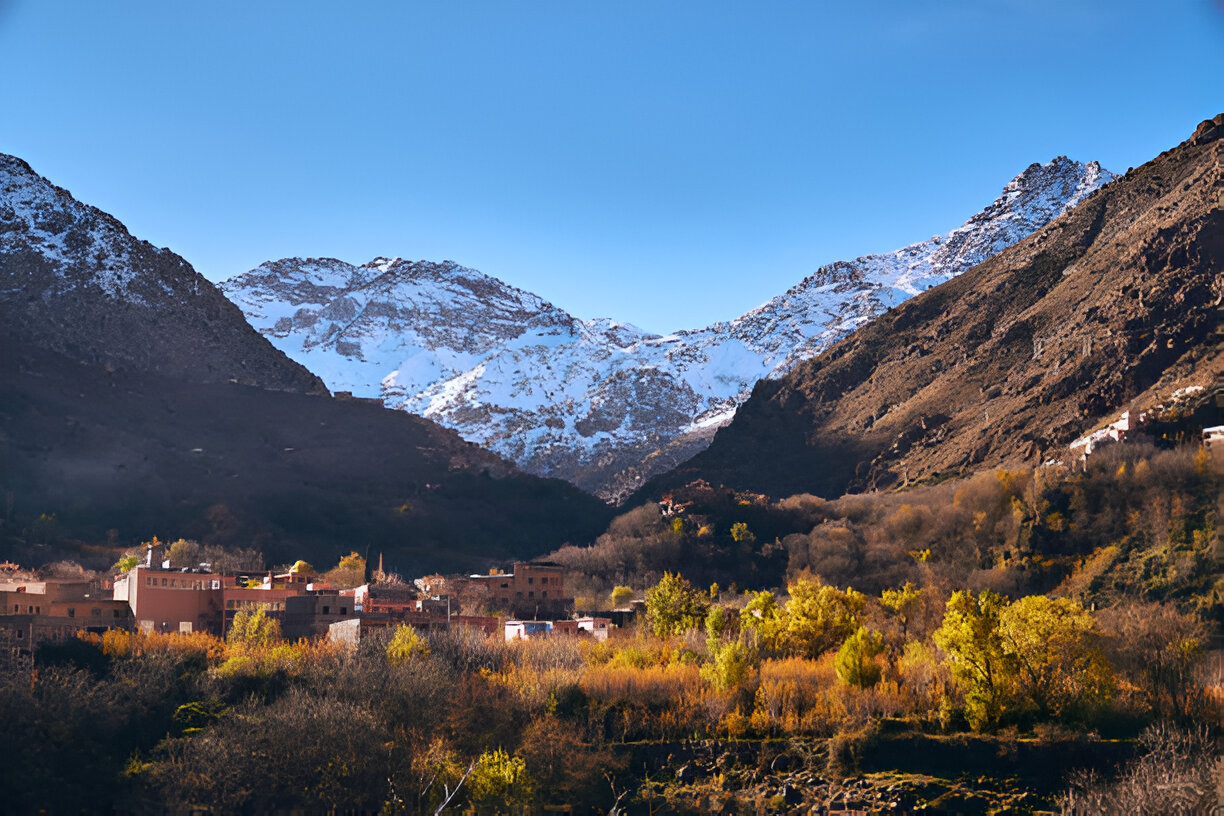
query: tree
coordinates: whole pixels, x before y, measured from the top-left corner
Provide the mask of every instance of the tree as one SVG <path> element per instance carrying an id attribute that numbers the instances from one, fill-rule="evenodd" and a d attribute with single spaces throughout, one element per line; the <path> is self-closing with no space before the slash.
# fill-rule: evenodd
<path id="1" fill-rule="evenodd" d="M 881 606 L 896 618 L 901 627 L 902 633 L 902 642 L 907 640 L 908 627 L 921 606 L 922 597 L 924 591 L 913 586 L 912 582 L 908 581 L 899 589 L 885 589 L 881 595 Z"/>
<path id="2" fill-rule="evenodd" d="M 506 813 L 523 808 L 531 802 L 535 786 L 523 759 L 509 754 L 501 748 L 482 753 L 468 781 L 470 802 L 479 813 Z"/>
<path id="3" fill-rule="evenodd" d="M 866 596 L 849 588 L 843 591 L 824 584 L 817 579 L 803 578 L 788 584 L 790 599 L 785 606 L 784 629 L 781 633 L 783 651 L 791 655 L 815 658 L 837 646 L 856 630 L 860 615 L 866 603 Z"/>
<path id="4" fill-rule="evenodd" d="M 749 647 L 737 640 L 724 643 L 712 642 L 712 661 L 701 668 L 701 676 L 718 689 L 724 691 L 738 688 L 744 684 L 752 677 L 755 660 L 755 655 Z"/>
<path id="5" fill-rule="evenodd" d="M 1016 692 L 1026 705 L 1033 705 L 1040 717 L 1060 717 L 1071 710 L 1098 703 L 1110 697 L 1114 685 L 1112 671 L 1098 645 L 1099 632 L 1090 614 L 1077 602 L 1070 599 L 1052 599 L 1041 594 L 1022 598 L 1002 609 L 999 618 L 999 634 L 1005 653 L 1012 657 L 1016 671 Z"/>
<path id="6" fill-rule="evenodd" d="M 1000 616 L 1007 603 L 1006 598 L 984 589 L 977 597 L 970 591 L 956 591 L 949 600 L 942 624 L 933 634 L 934 642 L 947 654 L 952 674 L 965 690 L 965 710 L 968 721 L 975 730 L 996 724 L 1002 715 L 1010 693 L 1011 681 L 1015 674 L 1014 659 L 1005 652 L 999 629 Z"/>
<path id="7" fill-rule="evenodd" d="M 299 559 L 290 568 L 290 572 L 303 575 L 315 575 L 318 573 L 313 566 L 307 562 Z"/>
<path id="8" fill-rule="evenodd" d="M 864 627 L 859 627 L 857 631 L 845 640 L 835 658 L 835 670 L 840 680 L 845 684 L 863 689 L 878 683 L 881 677 L 881 668 L 874 658 L 884 651 L 883 636 L 878 632 L 873 632 Z"/>
<path id="9" fill-rule="evenodd" d="M 705 620 L 705 625 L 708 641 L 715 643 L 719 642 L 728 629 L 729 619 L 733 612 L 721 606 L 714 605 L 710 607 Z"/>
<path id="10" fill-rule="evenodd" d="M 690 629 L 699 627 L 703 624 L 709 604 L 705 595 L 694 588 L 691 583 L 678 574 L 666 572 L 660 582 L 646 591 L 645 598 L 647 622 L 654 634 L 659 637 L 682 633 Z"/>
<path id="11" fill-rule="evenodd" d="M 610 597 L 613 608 L 622 607 L 632 600 L 635 594 L 634 590 L 630 586 L 617 585 L 612 591 Z"/>
<path id="12" fill-rule="evenodd" d="M 572 723 L 550 714 L 533 719 L 523 731 L 523 738 L 517 753 L 525 762 L 528 773 L 535 782 L 541 798 L 558 804 L 583 805 L 594 805 L 602 793 L 606 791 L 605 774 L 624 768 L 625 762 L 601 745 L 585 743 Z"/>
<path id="13" fill-rule="evenodd" d="M 200 546 L 198 542 L 180 538 L 169 545 L 166 556 L 172 567 L 195 567 L 200 561 Z"/>
<path id="14" fill-rule="evenodd" d="M 117 562 L 112 567 L 112 572 L 128 573 L 141 563 L 139 557 L 134 554 L 125 554 L 119 558 Z"/>
<path id="15" fill-rule="evenodd" d="M 751 532 L 746 523 L 742 522 L 736 522 L 731 527 L 730 532 L 732 539 L 738 543 L 750 545 L 756 542 L 756 536 Z"/>
<path id="16" fill-rule="evenodd" d="M 279 620 L 267 617 L 265 610 L 260 608 L 253 611 L 242 609 L 235 614 L 226 638 L 228 645 L 243 653 L 264 651 L 282 640 Z"/>
<path id="17" fill-rule="evenodd" d="M 365 573 L 366 563 L 364 558 L 354 551 L 340 559 L 337 566 L 331 570 L 324 576 L 328 582 L 339 588 L 352 588 L 362 585 L 365 581 Z"/>
<path id="18" fill-rule="evenodd" d="M 1136 684 L 1155 716 L 1187 721 L 1193 719 L 1198 701 L 1194 673 L 1196 666 L 1206 656 L 1207 628 L 1197 616 L 1180 612 L 1170 604 L 1128 602 L 1103 611 L 1098 616 L 1108 634 L 1105 643 L 1113 664 Z"/>
<path id="19" fill-rule="evenodd" d="M 775 594 L 766 590 L 752 594 L 750 600 L 740 612 L 740 627 L 742 632 L 751 632 L 752 642 L 759 648 L 771 651 L 780 651 L 781 634 L 784 629 L 783 610 L 778 606 Z"/>
<path id="20" fill-rule="evenodd" d="M 402 665 L 414 659 L 428 657 L 431 652 L 427 640 L 419 634 L 415 628 L 408 624 L 400 624 L 386 647 L 386 655 L 389 663 L 393 665 Z"/>

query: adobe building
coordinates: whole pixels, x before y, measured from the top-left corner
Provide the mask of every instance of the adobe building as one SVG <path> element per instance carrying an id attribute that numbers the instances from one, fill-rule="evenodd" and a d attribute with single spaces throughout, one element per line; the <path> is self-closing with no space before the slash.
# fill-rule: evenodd
<path id="1" fill-rule="evenodd" d="M 133 620 L 126 603 L 112 599 L 110 593 L 94 582 L 74 580 L 25 580 L 13 576 L 0 580 L 0 663 L 12 665 L 28 662 L 39 644 L 47 640 L 55 641 L 73 637 L 82 630 L 100 634 L 109 629 L 131 629 Z"/>
<path id="2" fill-rule="evenodd" d="M 487 588 L 487 604 L 492 609 L 503 610 L 518 618 L 525 619 L 556 618 L 568 616 L 573 610 L 574 599 L 565 590 L 565 568 L 558 564 L 547 562 L 515 562 L 512 573 L 494 572 L 488 575 L 472 575 L 469 580 L 473 583 Z"/>
<path id="3" fill-rule="evenodd" d="M 143 632 L 169 632 L 188 633 L 202 631 L 219 636 L 223 635 L 225 601 L 224 576 L 206 572 L 189 572 L 158 569 L 139 564 L 128 572 L 115 578 L 114 600 L 126 602 L 132 611 L 136 627 Z"/>
<path id="4" fill-rule="evenodd" d="M 312 638 L 328 635 L 331 624 L 341 622 L 355 618 L 358 613 L 351 596 L 343 596 L 335 590 L 285 597 L 280 617 L 283 636 L 288 640 L 295 641 L 304 638 Z"/>

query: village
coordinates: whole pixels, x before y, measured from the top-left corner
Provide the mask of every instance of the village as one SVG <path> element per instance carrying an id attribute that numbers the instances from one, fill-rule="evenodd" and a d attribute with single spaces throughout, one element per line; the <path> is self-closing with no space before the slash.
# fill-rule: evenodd
<path id="1" fill-rule="evenodd" d="M 15 563 L 0 564 L 0 659 L 10 665 L 29 664 L 40 643 L 75 637 L 79 632 L 99 634 L 111 629 L 182 634 L 201 632 L 224 637 L 238 612 L 262 610 L 266 617 L 278 621 L 286 640 L 321 639 L 355 648 L 365 637 L 407 624 L 427 633 L 465 627 L 514 641 L 566 635 L 604 641 L 612 631 L 630 622 L 637 611 L 634 605 L 598 616 L 575 614 L 573 596 L 566 591 L 565 568 L 549 562 L 515 562 L 511 570 L 491 569 L 488 574 L 423 576 L 409 583 L 387 577 L 380 568 L 366 571 L 365 582 L 353 588 L 335 588 L 303 561 L 281 572 L 271 569 L 260 575 L 215 573 L 206 562 L 194 567 L 172 567 L 169 560 L 154 562 L 154 545 L 148 544 L 145 561 L 109 579 L 57 578 L 26 578 Z"/>

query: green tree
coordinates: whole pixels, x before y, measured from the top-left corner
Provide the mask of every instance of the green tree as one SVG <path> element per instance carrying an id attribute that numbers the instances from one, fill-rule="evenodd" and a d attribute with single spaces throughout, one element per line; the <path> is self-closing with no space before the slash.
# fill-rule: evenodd
<path id="1" fill-rule="evenodd" d="M 317 572 L 313 566 L 307 562 L 299 559 L 291 566 L 289 571 L 297 574 L 310 575 L 316 575 Z M 361 563 L 364 569 L 364 562 Z"/>
<path id="2" fill-rule="evenodd" d="M 534 793 L 534 783 L 523 759 L 509 754 L 501 748 L 483 753 L 477 761 L 468 782 L 469 800 L 479 813 L 507 813 L 521 809 L 531 803 Z"/>
<path id="3" fill-rule="evenodd" d="M 427 640 L 417 632 L 415 628 L 408 624 L 402 624 L 397 627 L 393 636 L 386 647 L 386 654 L 388 661 L 391 665 L 402 665 L 412 660 L 430 656 L 430 649 Z"/>
<path id="4" fill-rule="evenodd" d="M 719 690 L 727 690 L 739 688 L 751 678 L 755 663 L 755 655 L 749 647 L 737 640 L 724 643 L 714 643 L 711 662 L 701 667 L 701 676 Z"/>
<path id="5" fill-rule="evenodd" d="M 690 629 L 699 627 L 703 624 L 709 604 L 705 595 L 694 588 L 691 583 L 678 574 L 665 572 L 663 578 L 645 593 L 646 618 L 651 631 L 659 637 L 682 633 Z"/>
<path id="6" fill-rule="evenodd" d="M 610 596 L 611 602 L 614 608 L 622 607 L 631 601 L 635 594 L 634 590 L 628 586 L 618 585 L 613 588 Z"/>
<path id="7" fill-rule="evenodd" d="M 1099 631 L 1091 615 L 1076 601 L 1069 599 L 1052 599 L 1043 595 L 1031 595 L 1023 598 L 1003 608 L 999 617 L 999 633 L 1004 652 L 1013 659 L 1016 672 L 1016 692 L 1024 703 L 1034 707 L 1039 717 L 1060 717 L 1071 711 L 1102 702 L 1111 695 L 1114 685 L 1112 670 L 1099 645 Z"/>
<path id="8" fill-rule="evenodd" d="M 907 640 L 908 628 L 914 616 L 920 608 L 924 591 L 913 586 L 912 582 L 907 581 L 903 586 L 897 589 L 885 589 L 881 595 L 881 606 L 895 617 L 902 629 L 902 643 Z"/>
<path id="9" fill-rule="evenodd" d="M 790 598 L 785 607 L 784 628 L 781 634 L 783 650 L 789 655 L 815 658 L 839 645 L 857 629 L 860 615 L 866 603 L 866 596 L 849 588 L 843 591 L 814 579 L 804 578 L 787 585 Z"/>
<path id="10" fill-rule="evenodd" d="M 728 628 L 728 619 L 730 611 L 720 606 L 715 605 L 710 607 L 705 620 L 705 626 L 708 640 L 712 642 L 716 643 L 722 639 Z"/>
<path id="11" fill-rule="evenodd" d="M 265 650 L 282 641 L 280 621 L 267 616 L 263 607 L 252 611 L 241 609 L 235 614 L 226 637 L 227 643 L 232 647 L 242 652 L 256 652 Z"/>
<path id="12" fill-rule="evenodd" d="M 884 651 L 883 636 L 878 632 L 873 632 L 864 627 L 859 627 L 856 632 L 847 638 L 837 653 L 835 661 L 835 670 L 840 680 L 845 684 L 863 689 L 875 685 L 881 679 L 881 669 L 875 658 Z"/>
<path id="13" fill-rule="evenodd" d="M 783 610 L 778 606 L 775 594 L 767 590 L 755 593 L 748 593 L 752 596 L 740 613 L 740 631 L 750 633 L 752 642 L 759 648 L 776 652 L 781 650 L 781 641 L 785 626 Z"/>
<path id="14" fill-rule="evenodd" d="M 977 597 L 971 591 L 958 591 L 949 599 L 942 624 L 933 634 L 934 641 L 947 655 L 953 676 L 965 690 L 966 718 L 975 730 L 996 724 L 1004 712 L 1015 673 L 1014 658 L 1006 653 L 999 628 L 1001 614 L 1007 605 L 1006 598 L 985 589 Z"/>
<path id="15" fill-rule="evenodd" d="M 140 558 L 134 554 L 125 554 L 119 558 L 117 562 L 112 567 L 112 572 L 128 573 L 141 563 Z"/>

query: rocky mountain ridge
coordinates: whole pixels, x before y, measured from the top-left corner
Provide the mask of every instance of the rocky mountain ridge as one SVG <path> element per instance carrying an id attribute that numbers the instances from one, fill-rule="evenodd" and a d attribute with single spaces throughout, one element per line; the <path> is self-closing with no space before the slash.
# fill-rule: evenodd
<path id="1" fill-rule="evenodd" d="M 23 341 L 85 362 L 154 372 L 205 383 L 233 381 L 273 389 L 326 394 L 322 381 L 285 356 L 249 327 L 242 314 L 210 283 L 177 254 L 133 237 L 117 219 L 78 200 L 40 175 L 21 159 L 0 153 L 0 322 Z"/>
<path id="2" fill-rule="evenodd" d="M 828 497 L 962 475 L 983 468 L 1070 459 L 1069 442 L 1128 409 L 1137 415 L 1180 393 L 1218 394 L 1224 387 L 1224 161 L 1224 115 L 1203 123 L 1188 141 L 1128 173 L 1027 238 L 945 284 L 913 298 L 777 380 L 761 382 L 711 446 L 681 468 L 646 486 L 642 495 L 656 495 L 696 479 L 776 496 L 807 492 Z"/>
<path id="3" fill-rule="evenodd" d="M 0 492 L 7 508 L 0 516 L 0 559 L 30 565 L 67 556 L 107 568 L 121 549 L 156 535 L 260 549 L 272 561 L 312 560 L 329 564 L 351 549 L 375 547 L 392 563 L 409 570 L 457 570 L 539 555 L 570 541 L 588 541 L 605 526 L 612 509 L 572 485 L 523 474 L 509 462 L 424 418 L 350 400 L 328 398 L 324 383 L 254 331 L 239 310 L 180 256 L 135 238 L 117 219 L 73 198 L 12 156 L 0 156 Z"/>
<path id="4" fill-rule="evenodd" d="M 607 499 L 621 499 L 644 481 L 705 448 L 717 429 L 728 422 L 758 380 L 776 378 L 906 299 L 955 276 L 1037 230 L 1114 178 L 1096 163 L 1081 164 L 1061 156 L 1045 165 L 1034 164 L 1010 182 L 997 200 L 956 230 L 895 251 L 826 265 L 782 295 L 732 321 L 663 336 L 647 335 L 630 325 L 608 320 L 581 321 L 538 297 L 456 264 L 377 259 L 360 267 L 331 259 L 282 259 L 222 283 L 222 290 L 242 309 L 253 326 L 287 354 L 320 375 L 331 388 L 380 399 L 388 406 L 431 418 L 537 474 L 564 478 Z"/>

